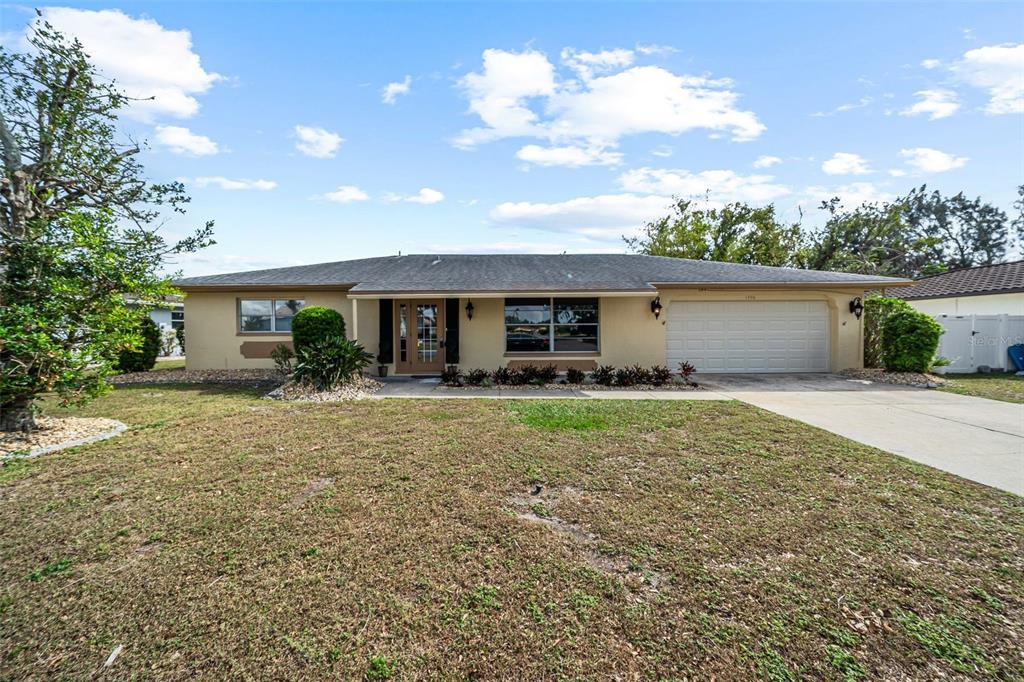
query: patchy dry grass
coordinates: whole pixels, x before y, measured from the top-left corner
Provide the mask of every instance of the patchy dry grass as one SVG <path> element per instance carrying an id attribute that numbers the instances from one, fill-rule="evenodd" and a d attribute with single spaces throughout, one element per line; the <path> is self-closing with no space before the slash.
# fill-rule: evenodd
<path id="1" fill-rule="evenodd" d="M 954 374 L 943 375 L 947 382 L 939 389 L 948 392 L 1015 403 L 1024 403 L 1024 377 L 1019 377 L 1011 373 L 998 373 L 996 374 L 970 374 L 966 375 Z"/>
<path id="2" fill-rule="evenodd" d="M 134 427 L 119 439 L 0 468 L 0 678 L 91 677 L 119 644 L 124 647 L 106 674 L 119 678 L 405 679 L 409 678 L 838 679 L 1024 678 L 1024 501 L 736 402 L 635 402 L 367 401 L 343 405 L 272 404 L 246 389 L 149 386 L 119 389 L 83 412 L 116 418 Z"/>

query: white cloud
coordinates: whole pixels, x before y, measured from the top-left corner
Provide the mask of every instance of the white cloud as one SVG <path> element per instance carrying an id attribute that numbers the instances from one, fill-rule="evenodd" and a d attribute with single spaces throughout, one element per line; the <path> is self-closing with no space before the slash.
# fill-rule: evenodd
<path id="1" fill-rule="evenodd" d="M 191 35 L 188 30 L 168 30 L 152 19 L 131 17 L 115 8 L 96 11 L 60 7 L 43 7 L 41 18 L 66 35 L 77 37 L 81 41 L 93 64 L 106 76 L 116 81 L 117 86 L 133 99 L 124 113 L 147 122 L 159 116 L 187 118 L 196 114 L 201 106 L 195 96 L 204 93 L 223 76 L 204 70 L 199 55 L 193 51 Z"/>
<path id="2" fill-rule="evenodd" d="M 190 154 L 196 156 L 204 156 L 217 154 L 220 150 L 216 142 L 208 137 L 193 133 L 188 128 L 177 126 L 157 126 L 155 130 L 155 141 L 160 145 L 166 147 L 176 154 Z"/>
<path id="3" fill-rule="evenodd" d="M 900 111 L 900 115 L 907 116 L 914 116 L 927 114 L 930 120 L 935 120 L 951 116 L 960 108 L 957 93 L 951 90 L 944 89 L 921 90 L 914 94 L 921 99 L 911 106 Z"/>
<path id="4" fill-rule="evenodd" d="M 231 179 L 221 176 L 204 176 L 195 178 L 192 182 L 197 188 L 204 188 L 208 186 L 216 186 L 224 190 L 253 190 L 266 191 L 274 189 L 278 184 L 274 181 L 259 179 L 254 180 L 246 179 Z"/>
<path id="5" fill-rule="evenodd" d="M 483 70 L 467 74 L 459 83 L 473 113 L 479 116 L 484 126 L 463 130 L 453 142 L 456 146 L 467 148 L 493 140 L 512 137 L 532 137 L 563 145 L 570 141 L 589 148 L 614 147 L 622 136 L 654 132 L 675 135 L 698 129 L 729 133 L 736 142 L 757 138 L 766 128 L 753 112 L 737 109 L 739 95 L 732 90 L 732 81 L 701 76 L 679 75 L 657 66 L 628 66 L 633 58 L 629 50 L 607 50 L 596 54 L 567 50 L 562 53 L 577 78 L 559 80 L 556 70 L 545 54 L 532 50 L 519 53 L 490 49 L 483 53 Z"/>
<path id="6" fill-rule="evenodd" d="M 907 175 L 906 171 L 902 169 L 890 169 L 888 172 L 889 175 L 893 177 L 903 177 Z"/>
<path id="7" fill-rule="evenodd" d="M 350 203 L 369 199 L 369 195 L 358 187 L 349 185 L 341 185 L 336 190 L 327 193 L 322 196 L 327 200 L 336 203 Z"/>
<path id="8" fill-rule="evenodd" d="M 829 159 L 822 164 L 822 171 L 830 175 L 853 175 L 866 174 L 872 172 L 868 165 L 867 161 L 857 154 L 841 152 L 837 152 Z"/>
<path id="9" fill-rule="evenodd" d="M 655 56 L 666 56 L 678 52 L 679 50 L 671 46 L 660 45 L 656 44 L 638 44 L 636 47 L 636 52 L 646 56 L 654 55 Z"/>
<path id="10" fill-rule="evenodd" d="M 399 95 L 407 95 L 410 91 L 412 79 L 410 75 L 406 75 L 402 82 L 392 82 L 387 84 L 382 91 L 382 101 L 387 104 L 394 105 Z"/>
<path id="11" fill-rule="evenodd" d="M 344 139 L 339 135 L 323 128 L 300 125 L 296 125 L 293 132 L 297 138 L 296 149 L 303 154 L 316 158 L 333 158 Z"/>
<path id="12" fill-rule="evenodd" d="M 950 67 L 954 74 L 965 83 L 988 91 L 990 99 L 984 111 L 990 114 L 1024 113 L 1024 43 L 995 45 L 968 50 L 962 58 Z"/>
<path id="13" fill-rule="evenodd" d="M 779 157 L 775 156 L 761 155 L 752 164 L 754 168 L 768 168 L 782 163 L 784 161 Z"/>
<path id="14" fill-rule="evenodd" d="M 628 171 L 620 176 L 619 182 L 624 191 L 640 194 L 655 194 L 665 196 L 679 196 L 683 198 L 702 197 L 706 195 L 710 202 L 723 203 L 738 201 L 761 203 L 770 201 L 791 193 L 789 188 L 773 182 L 774 178 L 769 175 L 740 175 L 730 170 L 710 170 L 694 173 L 687 170 L 675 170 L 643 168 Z"/>
<path id="15" fill-rule="evenodd" d="M 937 173 L 949 171 L 964 166 L 968 161 L 968 157 L 957 157 L 939 150 L 922 147 L 901 150 L 900 155 L 907 159 L 907 164 L 921 172 L 928 173 Z"/>
<path id="16" fill-rule="evenodd" d="M 855 182 L 838 186 L 812 186 L 803 190 L 797 203 L 805 209 L 817 208 L 821 203 L 834 197 L 838 197 L 842 205 L 848 209 L 852 209 L 866 203 L 888 202 L 894 199 L 894 195 L 883 190 L 873 183 L 865 182 Z"/>
<path id="17" fill-rule="evenodd" d="M 655 156 L 666 158 L 673 156 L 674 150 L 671 146 L 667 145 L 659 145 L 659 146 L 651 150 L 651 154 Z"/>
<path id="18" fill-rule="evenodd" d="M 814 117 L 825 117 L 832 116 L 836 114 L 865 107 L 872 103 L 873 97 L 866 96 L 853 103 L 848 103 L 842 104 L 830 111 L 820 111 L 810 114 Z"/>
<path id="19" fill-rule="evenodd" d="M 383 196 L 384 200 L 391 203 L 401 202 L 422 204 L 427 205 L 439 203 L 444 200 L 445 196 L 443 193 L 437 190 L 425 187 L 420 189 L 417 194 L 409 196 L 404 196 L 393 193 L 388 193 Z"/>
<path id="20" fill-rule="evenodd" d="M 920 64 L 924 69 L 931 70 L 937 68 L 941 65 L 941 61 L 937 59 L 924 59 Z"/>
<path id="21" fill-rule="evenodd" d="M 500 204 L 490 211 L 490 218 L 495 222 L 504 225 L 555 232 L 573 233 L 597 240 L 617 242 L 623 234 L 635 234 L 647 222 L 666 214 L 671 200 L 663 196 L 642 196 L 631 194 L 613 194 L 588 197 L 581 197 L 554 203 L 508 202 Z"/>
<path id="22" fill-rule="evenodd" d="M 570 146 L 564 147 L 543 147 L 536 145 L 526 145 L 516 152 L 517 159 L 542 166 L 556 166 L 577 167 L 593 165 L 618 165 L 622 159 L 622 153 L 605 151 L 601 149 Z"/>
<path id="23" fill-rule="evenodd" d="M 560 56 L 563 63 L 575 72 L 582 79 L 589 80 L 597 73 L 604 73 L 625 68 L 632 65 L 634 61 L 634 54 L 632 50 L 622 49 L 605 50 L 595 53 L 577 50 L 568 47 L 563 49 Z"/>

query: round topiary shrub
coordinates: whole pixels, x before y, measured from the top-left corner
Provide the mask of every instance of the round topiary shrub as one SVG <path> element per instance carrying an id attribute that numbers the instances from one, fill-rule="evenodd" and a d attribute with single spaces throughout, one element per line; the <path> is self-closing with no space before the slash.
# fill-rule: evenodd
<path id="1" fill-rule="evenodd" d="M 160 350 L 161 342 L 161 334 L 159 329 L 152 319 L 147 316 L 140 319 L 138 332 L 142 338 L 141 344 L 131 349 L 125 349 L 120 352 L 117 364 L 117 369 L 122 372 L 142 372 L 151 370 L 154 366 Z"/>
<path id="2" fill-rule="evenodd" d="M 346 330 L 344 318 L 338 311 L 320 306 L 303 307 L 292 319 L 292 334 L 293 348 L 296 354 L 302 349 L 324 340 L 338 338 L 345 338 Z"/>
<path id="3" fill-rule="evenodd" d="M 943 329 L 941 325 L 928 315 L 914 310 L 900 310 L 889 315 L 882 328 L 882 359 L 885 369 L 889 371 L 914 372 L 927 372 L 933 365 Z"/>

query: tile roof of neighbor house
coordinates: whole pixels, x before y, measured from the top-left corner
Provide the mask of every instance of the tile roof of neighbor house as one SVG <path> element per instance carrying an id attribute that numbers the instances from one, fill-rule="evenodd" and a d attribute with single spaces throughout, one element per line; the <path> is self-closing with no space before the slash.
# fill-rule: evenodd
<path id="1" fill-rule="evenodd" d="M 810 284 L 905 285 L 909 280 L 846 273 L 817 271 L 629 254 L 493 255 L 443 255 L 401 255 L 180 279 L 175 284 L 182 287 L 297 286 L 349 286 L 354 294 L 439 292 L 653 291 L 656 284 Z"/>
<path id="2" fill-rule="evenodd" d="M 1024 292 L 1024 260 L 993 265 L 972 267 L 917 279 L 910 287 L 902 287 L 891 295 L 908 300 L 991 294 Z"/>

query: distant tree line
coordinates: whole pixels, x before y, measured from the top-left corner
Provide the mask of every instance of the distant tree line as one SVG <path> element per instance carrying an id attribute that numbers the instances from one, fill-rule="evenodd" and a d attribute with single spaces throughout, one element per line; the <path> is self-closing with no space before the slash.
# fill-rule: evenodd
<path id="1" fill-rule="evenodd" d="M 979 198 L 970 199 L 962 192 L 949 196 L 923 185 L 890 202 L 867 203 L 849 210 L 836 198 L 823 202 L 819 208 L 826 214 L 824 224 L 810 229 L 801 222 L 785 222 L 778 217 L 774 205 L 755 207 L 739 201 L 720 207 L 706 207 L 689 200 L 677 200 L 667 215 L 646 224 L 640 236 L 624 239 L 632 251 L 649 255 L 914 278 L 960 268 L 997 263 L 1006 259 L 1014 238 L 1024 243 L 1024 185 L 1018 186 L 1018 199 L 1012 204 L 1017 215 L 1011 219 L 1006 212 Z"/>

